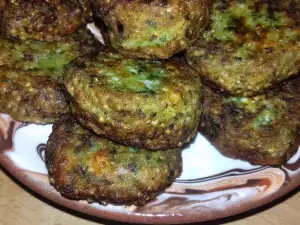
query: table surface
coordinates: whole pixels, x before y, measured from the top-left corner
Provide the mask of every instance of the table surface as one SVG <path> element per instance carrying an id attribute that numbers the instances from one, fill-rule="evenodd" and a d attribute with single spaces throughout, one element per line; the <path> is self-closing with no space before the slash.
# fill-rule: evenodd
<path id="1" fill-rule="evenodd" d="M 99 225 L 103 224 L 108 225 L 120 225 L 125 223 L 115 222 L 93 217 L 73 211 L 58 205 L 38 195 L 30 190 L 8 174 L 4 169 L 0 167 L 0 225 L 33 225 L 31 224 L 46 225 Z M 280 199 L 266 206 L 240 215 L 214 221 L 203 223 L 195 223 L 201 225 L 252 225 L 256 224 L 269 225 L 294 225 L 299 223 L 300 215 L 300 194 L 299 188 Z"/>

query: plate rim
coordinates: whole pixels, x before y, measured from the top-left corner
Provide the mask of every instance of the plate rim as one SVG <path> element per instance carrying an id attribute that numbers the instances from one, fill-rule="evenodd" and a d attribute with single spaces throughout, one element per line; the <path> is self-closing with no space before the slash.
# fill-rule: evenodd
<path id="1" fill-rule="evenodd" d="M 88 204 L 83 205 L 79 201 L 67 199 L 56 192 L 51 193 L 41 186 L 39 186 L 37 182 L 27 174 L 25 170 L 17 167 L 7 155 L 5 155 L 5 151 L 0 153 L 0 163 L 12 176 L 16 178 L 22 183 L 36 193 L 57 204 L 62 206 L 82 213 L 101 218 L 115 221 L 132 223 L 153 224 L 175 224 L 199 222 L 224 218 L 242 213 L 254 209 L 271 202 L 281 197 L 295 189 L 300 185 L 300 174 L 293 177 L 288 184 L 284 183 L 277 191 L 267 196 L 256 201 L 246 202 L 228 207 L 226 210 L 218 210 L 212 211 L 208 214 L 204 212 L 196 215 L 170 213 L 166 214 L 163 213 L 147 215 L 143 213 L 130 212 L 125 214 L 125 213 L 113 211 L 108 211 L 93 207 Z"/>

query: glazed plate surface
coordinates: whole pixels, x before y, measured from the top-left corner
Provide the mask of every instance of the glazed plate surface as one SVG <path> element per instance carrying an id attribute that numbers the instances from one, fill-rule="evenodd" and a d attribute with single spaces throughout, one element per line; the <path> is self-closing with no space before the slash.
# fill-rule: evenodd
<path id="1" fill-rule="evenodd" d="M 52 125 L 39 125 L 22 123 L 15 121 L 8 115 L 0 114 L 0 164 L 14 176 L 34 191 L 53 201 L 72 209 L 99 217 L 127 222 L 157 224 L 186 223 L 204 221 L 228 216 L 243 212 L 260 206 L 276 199 L 300 185 L 300 150 L 282 167 L 267 167 L 253 166 L 249 163 L 224 157 L 202 136 L 198 134 L 196 139 L 183 152 L 183 172 L 180 178 L 169 188 L 156 199 L 141 207 L 133 206 L 100 205 L 96 203 L 90 204 L 85 201 L 72 201 L 61 196 L 49 183 L 44 158 L 45 145 L 52 129 Z"/>

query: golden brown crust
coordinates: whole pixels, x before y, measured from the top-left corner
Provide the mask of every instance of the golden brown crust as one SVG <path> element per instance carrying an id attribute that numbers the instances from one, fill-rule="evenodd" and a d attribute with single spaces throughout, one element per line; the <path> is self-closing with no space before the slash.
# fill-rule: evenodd
<path id="1" fill-rule="evenodd" d="M 92 2 L 95 15 L 103 19 L 108 28 L 108 34 L 111 46 L 121 53 L 127 56 L 145 58 L 157 58 L 166 59 L 172 56 L 172 55 L 185 49 L 194 43 L 208 23 L 209 17 L 209 10 L 210 0 L 156 0 L 146 1 L 142 0 L 124 1 L 107 1 L 97 0 Z"/>
<path id="2" fill-rule="evenodd" d="M 51 42 L 42 42 L 34 40 L 28 40 L 23 42 L 0 37 L 0 65 L 12 69 L 28 71 L 39 71 L 45 75 L 56 77 L 60 76 L 63 74 L 65 66 L 78 57 L 86 54 L 91 55 L 96 54 L 101 45 L 89 31 L 88 29 L 80 29 L 71 35 L 64 36 L 60 41 Z"/>
<path id="3" fill-rule="evenodd" d="M 72 33 L 80 27 L 85 25 L 90 20 L 92 15 L 90 7 L 90 2 L 86 0 L 67 0 L 63 1 L 51 0 L 44 1 L 34 0 L 19 0 L 15 1 L 7 1 L 0 19 L 1 25 L 0 29 L 2 34 L 7 37 L 19 39 L 21 40 L 34 39 L 41 41 L 58 41 L 61 37 Z"/>
<path id="4" fill-rule="evenodd" d="M 64 117 L 54 124 L 52 133 L 47 143 L 46 156 L 46 163 L 49 173 L 49 179 L 51 184 L 63 195 L 69 198 L 78 200 L 83 199 L 91 202 L 144 205 L 148 201 L 153 199 L 167 188 L 181 174 L 181 151 L 178 149 L 173 149 L 162 151 L 151 152 L 147 150 L 120 145 L 101 137 L 97 136 L 81 127 L 75 120 L 69 117 Z"/>
<path id="5" fill-rule="evenodd" d="M 97 59 L 92 59 L 69 68 L 65 76 L 64 82 L 66 89 L 69 93 L 70 97 L 72 112 L 81 124 L 91 129 L 97 134 L 103 135 L 121 144 L 137 146 L 153 150 L 179 147 L 192 140 L 196 134 L 200 116 L 202 109 L 201 103 L 202 97 L 202 87 L 200 79 L 197 74 L 184 63 L 177 60 L 162 61 L 139 60 L 121 57 L 120 55 L 113 53 L 101 53 Z"/>
<path id="6" fill-rule="evenodd" d="M 270 1 L 260 0 L 248 1 L 227 0 L 223 1 L 213 1 L 213 4 L 210 24 L 198 41 L 186 53 L 188 63 L 200 73 L 204 82 L 211 86 L 217 87 L 222 91 L 235 96 L 254 96 L 265 92 L 277 84 L 282 82 L 297 74 L 300 70 L 300 3 L 298 0 Z"/>
<path id="7" fill-rule="evenodd" d="M 204 112 L 202 115 L 199 131 L 211 141 L 222 154 L 229 157 L 245 160 L 253 164 L 266 165 L 281 165 L 288 161 L 298 149 L 300 142 L 300 119 L 299 112 L 300 100 L 298 96 L 300 76 L 288 82 L 277 91 L 271 91 L 264 95 L 249 98 L 225 96 L 217 93 L 208 87 L 204 87 Z"/>
<path id="8" fill-rule="evenodd" d="M 29 122 L 42 124 L 51 123 L 57 120 L 61 114 L 65 114 L 69 112 L 69 107 L 67 104 L 60 85 L 54 78 L 42 74 L 42 73 L 30 71 L 24 71 L 8 69 L 0 67 L 0 112 L 10 114 L 14 119 L 25 122 Z"/>
<path id="9" fill-rule="evenodd" d="M 298 76 L 292 79 L 287 81 L 281 85 L 279 86 L 280 90 L 279 94 L 281 98 L 288 102 L 290 110 L 290 113 L 291 117 L 299 118 L 298 119 L 300 122 L 300 73 Z"/>

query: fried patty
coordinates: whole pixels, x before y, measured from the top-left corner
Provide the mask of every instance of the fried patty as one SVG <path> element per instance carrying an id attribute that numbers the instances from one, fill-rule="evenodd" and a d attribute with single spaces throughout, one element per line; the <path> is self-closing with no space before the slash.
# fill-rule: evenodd
<path id="1" fill-rule="evenodd" d="M 92 14 L 90 8 L 90 2 L 87 0 L 66 0 L 62 1 L 52 0 L 11 0 L 7 1 L 2 1 L 0 4 L 1 9 L 0 10 L 0 31 L 5 37 L 14 38 L 21 40 L 33 39 L 41 41 L 59 41 L 62 36 L 71 34 L 78 28 L 85 25 L 91 18 Z"/>
<path id="2" fill-rule="evenodd" d="M 240 97 L 224 96 L 215 92 L 205 85 L 204 91 L 204 110 L 199 128 L 200 132 L 210 140 L 223 155 L 230 157 L 245 160 L 253 164 L 266 165 L 281 165 L 288 161 L 298 149 L 300 142 L 300 105 L 299 90 L 300 77 L 284 85 L 280 91 L 271 91 L 266 94 L 250 98 L 248 97 Z M 285 92 L 288 88 L 289 92 Z"/>
<path id="3" fill-rule="evenodd" d="M 202 108 L 201 105 L 202 87 L 200 79 L 196 72 L 191 69 L 181 61 L 177 60 L 161 61 L 139 60 L 137 59 L 125 58 L 118 54 L 110 52 L 102 52 L 95 58 L 86 60 L 76 64 L 74 63 L 67 71 L 64 78 L 64 84 L 66 89 L 70 96 L 72 112 L 81 124 L 92 130 L 96 133 L 122 144 L 136 146 L 153 150 L 179 147 L 188 142 L 196 135 L 197 129 Z"/>
<path id="4" fill-rule="evenodd" d="M 53 131 L 47 143 L 46 156 L 46 163 L 48 170 L 50 183 L 64 196 L 69 198 L 78 200 L 82 199 L 92 202 L 144 205 L 148 201 L 153 199 L 171 185 L 181 173 L 181 151 L 178 149 L 171 149 L 164 151 L 151 151 L 144 149 L 120 145 L 102 137 L 98 136 L 83 128 L 73 119 L 69 117 L 65 117 L 54 124 Z"/>
<path id="5" fill-rule="evenodd" d="M 98 0 L 92 1 L 94 14 L 103 19 L 108 28 L 108 34 L 111 46 L 124 55 L 143 58 L 157 58 L 166 59 L 172 56 L 172 55 L 185 49 L 195 42 L 207 24 L 209 19 L 209 8 L 210 0 L 153 0 L 149 1 L 141 0 L 134 0 L 130 1 L 124 0 L 112 0 L 108 1 Z"/>
<path id="6" fill-rule="evenodd" d="M 210 85 L 217 87 L 221 90 L 237 96 L 252 96 L 258 94 L 300 72 L 300 1 L 296 0 L 275 1 L 257 0 L 251 1 L 227 0 L 225 1 L 214 1 L 210 25 L 196 44 L 187 50 L 187 59 L 190 65 L 200 72 L 205 82 Z"/>
<path id="7" fill-rule="evenodd" d="M 39 71 L 26 71 L 11 69 L 0 67 L 0 112 L 10 114 L 14 119 L 25 122 L 30 122 L 42 124 L 51 123 L 53 122 L 61 115 L 69 112 L 69 108 L 67 104 L 60 85 L 54 78 L 43 74 Z"/>
<path id="8" fill-rule="evenodd" d="M 52 123 L 62 114 L 67 113 L 69 108 L 56 77 L 63 75 L 64 68 L 69 62 L 82 55 L 89 54 L 94 54 L 100 46 L 93 36 L 86 30 L 86 29 L 82 29 L 71 35 L 63 38 L 61 41 L 49 43 L 32 40 L 28 40 L 24 42 L 0 38 L 0 84 L 1 88 L 0 93 L 0 112 L 11 114 L 14 119 L 27 122 L 40 123 Z"/>
<path id="9" fill-rule="evenodd" d="M 71 35 L 66 36 L 59 41 L 53 42 L 50 43 L 32 40 L 28 40 L 23 42 L 4 38 L 0 38 L 0 66 L 4 66 L 8 68 L 22 70 L 42 70 L 44 75 L 45 74 L 52 76 L 58 76 L 62 75 L 64 67 L 73 60 L 78 57 L 87 54 L 93 54 L 97 52 L 100 46 L 92 34 L 86 29 L 81 29 Z"/>

